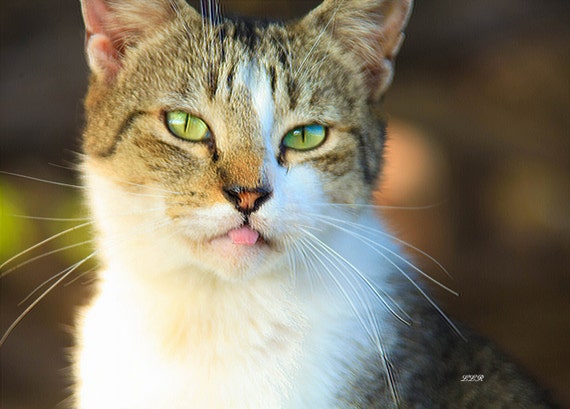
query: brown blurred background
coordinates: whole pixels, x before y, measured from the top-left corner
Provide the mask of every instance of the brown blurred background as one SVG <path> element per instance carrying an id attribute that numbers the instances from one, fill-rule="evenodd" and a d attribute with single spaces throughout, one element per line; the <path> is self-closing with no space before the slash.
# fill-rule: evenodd
<path id="1" fill-rule="evenodd" d="M 387 209 L 382 212 L 399 236 L 433 255 L 454 275 L 451 281 L 434 264 L 416 254 L 416 261 L 428 272 L 460 292 L 459 299 L 436 291 L 445 310 L 495 341 L 546 388 L 560 404 L 570 407 L 570 171 L 570 3 L 566 0 L 434 0 L 417 2 L 397 68 L 396 80 L 388 95 L 386 106 L 391 121 L 386 174 L 376 199 L 383 204 L 417 209 Z M 83 36 L 79 0 L 29 0 L 25 2 L 0 2 L 0 170 L 67 183 L 78 183 L 72 167 L 76 163 L 82 119 L 81 100 L 86 88 L 87 70 L 83 55 Z M 1 407 L 6 409 L 53 408 L 67 396 L 66 350 L 72 343 L 69 333 L 75 308 L 89 295 L 90 274 L 55 289 L 24 319 L 1 349 Z M 80 218 L 86 215 L 80 203 L 80 189 L 47 184 L 0 173 L 0 263 L 25 248 L 82 221 L 39 220 L 21 217 Z M 1 279 L 1 329 L 2 333 L 30 303 L 18 304 L 39 285 L 89 253 L 89 247 L 80 245 L 28 264 Z M 225 1 L 224 11 L 261 16 L 300 16 L 319 1 Z M 39 255 L 89 239 L 81 230 L 26 255 L 3 270 Z"/>

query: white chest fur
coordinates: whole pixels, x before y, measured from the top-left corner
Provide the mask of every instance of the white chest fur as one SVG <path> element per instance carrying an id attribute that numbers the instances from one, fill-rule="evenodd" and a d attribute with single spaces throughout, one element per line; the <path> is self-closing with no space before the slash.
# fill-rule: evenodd
<path id="1" fill-rule="evenodd" d="M 126 293 L 114 287 L 122 284 L 107 281 L 100 296 L 85 315 L 79 370 L 81 382 L 80 399 L 82 409 L 109 408 L 236 408 L 329 407 L 327 397 L 332 395 L 343 374 L 334 365 L 340 354 L 346 358 L 351 355 L 347 337 L 340 334 L 350 332 L 336 310 L 334 317 L 322 310 L 325 306 L 316 300 L 310 307 L 281 285 L 267 281 L 262 288 L 241 289 L 230 291 L 202 288 L 202 294 L 193 294 L 185 300 L 175 299 L 180 295 L 173 291 L 166 295 L 157 293 L 165 289 L 155 288 L 156 294 L 150 295 L 131 287 Z M 335 310 L 329 305 L 329 313 Z"/>
<path id="2" fill-rule="evenodd" d="M 200 274 L 175 280 L 154 275 L 155 279 L 135 280 L 127 273 L 109 270 L 103 274 L 100 294 L 82 317 L 77 370 L 79 382 L 78 397 L 81 409 L 166 408 L 333 408 L 332 400 L 349 374 L 349 367 L 359 361 L 366 333 L 348 306 L 334 289 L 309 288 L 308 283 L 291 281 L 288 274 L 261 277 L 242 283 L 220 283 Z M 352 260 L 360 271 L 383 270 L 375 257 L 359 255 L 354 245 L 346 261 Z M 363 308 L 364 303 L 356 303 L 356 309 Z"/>

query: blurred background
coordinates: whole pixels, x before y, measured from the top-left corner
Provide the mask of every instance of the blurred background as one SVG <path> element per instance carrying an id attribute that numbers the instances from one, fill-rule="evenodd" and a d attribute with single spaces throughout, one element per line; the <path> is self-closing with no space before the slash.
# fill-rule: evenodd
<path id="1" fill-rule="evenodd" d="M 428 272 L 462 294 L 457 298 L 435 290 L 445 311 L 492 339 L 547 389 L 559 404 L 570 407 L 570 140 L 570 2 L 563 0 L 418 0 L 397 65 L 396 79 L 385 101 L 390 121 L 386 173 L 375 199 L 386 207 L 382 213 L 398 236 L 432 255 L 452 273 L 453 281 L 446 277 L 433 262 L 411 251 L 412 256 Z M 0 326 L 2 334 L 34 300 L 60 277 L 56 274 L 90 254 L 89 241 L 89 230 L 80 226 L 86 213 L 81 204 L 81 188 L 29 180 L 10 173 L 75 185 L 79 182 L 73 167 L 77 160 L 82 119 L 82 98 L 88 81 L 83 52 L 83 31 L 78 0 L 0 2 L 0 172 L 0 222 L 0 263 L 32 245 L 69 228 L 74 230 L 2 267 Z M 1 407 L 7 409 L 54 408 L 67 396 L 70 335 L 75 310 L 89 297 L 92 265 L 87 264 L 48 294 L 23 320 L 1 348 Z M 315 6 L 319 1 L 290 0 L 256 1 L 224 0 L 223 11 L 263 17 L 296 17 Z"/>

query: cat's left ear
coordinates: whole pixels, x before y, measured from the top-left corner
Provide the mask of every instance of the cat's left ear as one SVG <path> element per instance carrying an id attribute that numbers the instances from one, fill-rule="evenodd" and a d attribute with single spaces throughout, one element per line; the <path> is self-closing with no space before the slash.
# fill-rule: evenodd
<path id="1" fill-rule="evenodd" d="M 179 14 L 181 8 L 191 8 L 182 0 L 81 0 L 82 11 L 86 30 L 86 50 L 90 68 L 97 78 L 108 82 L 112 82 L 123 65 L 124 53 L 127 47 L 134 46 L 144 37 L 173 19 Z M 196 19 L 200 16 L 196 13 Z"/>
<path id="2" fill-rule="evenodd" d="M 322 4 L 303 19 L 303 23 L 313 25 L 331 33 L 334 39 L 339 42 L 346 52 L 347 58 L 351 58 L 365 77 L 367 87 L 370 91 L 369 100 L 378 100 L 391 83 L 393 79 L 395 58 L 402 44 L 404 37 L 403 31 L 411 13 L 413 0 L 325 0 Z"/>

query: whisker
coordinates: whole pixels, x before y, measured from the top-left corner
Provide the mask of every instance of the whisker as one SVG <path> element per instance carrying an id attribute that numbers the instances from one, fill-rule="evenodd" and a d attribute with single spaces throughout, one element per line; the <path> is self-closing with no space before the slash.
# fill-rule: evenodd
<path id="1" fill-rule="evenodd" d="M 373 246 L 376 246 L 381 249 L 389 253 L 394 256 L 407 265 L 412 268 L 424 277 L 432 282 L 455 296 L 459 296 L 459 293 L 453 290 L 437 280 L 432 277 L 416 266 L 408 260 L 401 256 L 396 252 L 358 233 L 349 230 L 321 219 L 321 222 L 338 229 L 343 231 L 364 242 L 366 242 Z"/>
<path id="2" fill-rule="evenodd" d="M 385 349 L 381 336 L 380 323 L 372 313 L 372 309 L 367 299 L 361 297 L 357 289 L 354 288 L 354 284 L 348 279 L 347 283 L 354 292 L 358 301 L 364 306 L 368 323 L 370 327 L 367 326 L 360 312 L 353 303 L 352 299 L 342 284 L 340 284 L 337 278 L 323 262 L 328 259 L 325 254 L 307 239 L 303 240 L 314 249 L 313 250 L 319 252 L 323 258 L 315 257 L 321 264 L 329 274 L 329 276 L 335 283 L 337 287 L 343 294 L 343 296 L 347 301 L 356 318 L 369 337 L 372 344 L 376 346 L 384 369 L 387 375 L 387 383 L 393 399 L 396 403 L 400 402 L 393 367 L 390 363 L 389 357 Z M 325 244 L 321 242 L 321 246 L 330 255 L 334 257 L 340 255 Z M 339 266 L 329 260 L 332 266 L 346 279 Z M 317 239 L 313 235 L 312 239 Z"/>
<path id="3" fill-rule="evenodd" d="M 447 201 L 441 201 L 436 203 L 426 205 L 412 206 L 383 205 L 379 204 L 361 203 L 356 203 L 352 204 L 348 203 L 312 203 L 316 206 L 341 207 L 360 208 L 369 208 L 381 210 L 406 210 L 415 211 L 426 210 L 430 210 L 441 207 Z"/>
<path id="4" fill-rule="evenodd" d="M 52 276 L 39 285 L 22 300 L 16 305 L 20 306 L 24 304 L 30 299 L 39 291 L 48 284 L 53 281 L 65 274 L 69 269 L 73 267 L 72 265 L 71 267 L 67 267 L 67 268 Z M 65 284 L 64 287 L 66 286 Z"/>
<path id="5" fill-rule="evenodd" d="M 175 191 L 170 190 L 150 185 L 132 182 L 127 181 L 117 180 L 115 178 L 115 181 L 137 187 L 141 187 L 147 189 L 159 192 L 177 195 L 183 194 L 183 192 Z M 161 197 L 163 196 L 158 196 Z"/>
<path id="6" fill-rule="evenodd" d="M 0 347 L 4 344 L 6 340 L 13 331 L 19 324 L 36 305 L 40 302 L 54 289 L 68 277 L 78 268 L 90 259 L 95 256 L 96 252 L 93 252 L 82 260 L 78 262 L 71 267 L 55 282 L 48 288 L 25 309 L 8 328 L 4 333 L 0 341 Z"/>
<path id="7" fill-rule="evenodd" d="M 376 243 L 372 242 L 372 244 L 365 240 L 362 240 L 359 235 L 354 236 L 381 256 L 393 266 L 397 269 L 399 273 L 403 275 L 415 288 L 424 298 L 440 315 L 444 320 L 463 340 L 467 341 L 467 340 L 456 325 L 452 321 L 443 311 L 411 277 L 398 265 L 375 246 Z"/>
<path id="8" fill-rule="evenodd" d="M 148 193 L 130 192 L 123 192 L 126 194 L 131 196 L 142 197 L 161 198 L 168 198 L 168 196 L 164 195 Z M 175 193 L 178 194 L 182 194 L 180 193 Z"/>
<path id="9" fill-rule="evenodd" d="M 49 251 L 37 256 L 31 258 L 5 271 L 0 277 L 3 277 L 24 266 L 29 264 L 33 262 L 49 256 L 55 254 L 74 248 L 79 247 L 93 242 L 95 240 L 92 239 L 77 243 L 60 248 Z"/>
<path id="10" fill-rule="evenodd" d="M 82 265 L 97 255 L 101 251 L 97 250 L 86 257 L 47 280 L 39 286 L 21 302 L 26 302 L 43 287 L 57 278 L 57 280 L 51 285 L 34 300 L 18 317 L 10 326 L 6 331 L 0 340 L 0 347 L 17 326 L 33 308 L 55 288 L 65 280 Z M 151 232 L 167 224 L 167 221 L 149 226 L 143 226 L 145 228 L 135 232 L 137 236 L 143 233 Z M 133 236 L 133 231 L 129 231 L 128 234 L 118 236 L 113 238 L 110 244 L 114 245 L 122 242 L 128 238 Z M 80 244 L 69 246 L 67 247 L 74 247 L 80 245 Z M 62 232 L 55 236 L 66 233 Z M 31 249 L 29 249 L 24 252 L 27 252 Z M 48 240 L 54 239 L 53 237 Z M 39 244 L 33 247 L 37 247 Z M 63 249 L 59 249 L 61 252 Z"/>
<path id="11" fill-rule="evenodd" d="M 90 220 L 90 221 L 77 225 L 51 236 L 24 250 L 3 262 L 0 266 L 0 270 L 4 269 L 4 268 L 15 260 L 48 243 L 60 237 L 86 227 L 94 224 L 95 220 Z M 91 241 L 84 241 L 84 242 L 65 247 L 58 250 L 51 251 L 40 256 L 31 259 L 7 270 L 0 273 L 0 278 L 3 278 L 11 273 L 20 267 L 38 259 L 64 250 L 89 243 Z M 142 215 L 163 210 L 160 206 L 155 208 L 149 208 L 142 211 L 135 211 L 122 213 L 117 215 L 123 217 Z M 41 218 L 31 217 L 29 218 L 43 220 L 51 220 L 51 218 Z M 69 221 L 66 219 L 55 219 L 55 221 Z M 70 222 L 76 219 L 69 219 Z M 29 216 L 20 216 L 26 218 Z"/>
<path id="12" fill-rule="evenodd" d="M 426 252 L 406 241 L 401 239 L 394 235 L 388 233 L 382 230 L 376 229 L 353 222 L 320 214 L 313 214 L 313 216 L 320 218 L 324 218 L 329 220 L 335 222 L 346 224 L 363 231 L 373 234 L 384 236 L 390 238 L 390 239 L 399 243 L 425 257 L 435 264 L 440 270 L 450 278 L 453 279 L 452 274 L 436 259 L 432 256 Z"/>
<path id="13" fill-rule="evenodd" d="M 83 272 L 76 277 L 64 284 L 63 285 L 64 289 L 65 288 L 73 284 L 80 279 L 92 273 L 97 270 L 97 267 L 93 267 Z"/>
<path id="14" fill-rule="evenodd" d="M 0 265 L 0 270 L 13 261 L 22 256 L 49 242 L 54 240 L 64 235 L 80 229 L 88 226 L 93 224 L 95 222 L 91 221 L 73 227 L 65 230 L 54 235 L 32 246 L 10 258 L 1 264 Z M 4 272 L 0 274 L 0 278 L 4 277 L 9 273 Z"/>
<path id="15" fill-rule="evenodd" d="M 3 174 L 29 180 L 46 183 L 48 184 L 83 190 L 86 187 L 82 186 L 76 185 L 60 182 L 52 181 L 40 178 L 30 176 L 26 175 L 20 174 L 4 171 L 0 171 L 0 174 Z"/>
<path id="16" fill-rule="evenodd" d="M 316 276 L 320 283 L 326 288 L 326 284 L 321 275 L 317 273 L 319 271 L 316 265 L 313 257 L 309 257 L 304 247 L 299 245 L 299 247 L 303 255 L 305 263 L 306 269 L 310 274 L 309 275 L 310 284 L 312 289 L 316 288 L 314 276 Z M 322 231 L 316 226 L 312 226 L 299 224 L 296 226 L 305 229 L 312 230 L 318 232 Z"/>
<path id="17" fill-rule="evenodd" d="M 297 270 L 298 264 L 297 262 L 299 258 L 295 257 L 297 249 L 294 242 L 291 242 L 289 246 L 291 251 L 286 251 L 287 262 L 289 267 L 290 275 L 291 282 L 293 287 L 297 287 Z"/>
<path id="18" fill-rule="evenodd" d="M 88 279 L 87 279 L 80 283 L 82 285 L 89 285 L 97 281 L 98 278 L 96 277 L 92 277 Z M 82 274 L 82 276 L 85 276 L 85 274 Z"/>
<path id="19" fill-rule="evenodd" d="M 74 167 L 58 164 L 52 162 L 48 162 L 48 165 L 53 167 L 69 171 L 76 172 L 78 168 Z"/>
<path id="20" fill-rule="evenodd" d="M 11 217 L 24 219 L 31 220 L 43 221 L 64 222 L 75 222 L 92 220 L 93 219 L 89 217 L 81 218 L 57 218 L 49 217 L 33 216 L 14 214 L 11 215 Z"/>
<path id="21" fill-rule="evenodd" d="M 1 174 L 17 177 L 25 179 L 49 184 L 59 186 L 84 190 L 84 189 L 88 188 L 86 186 L 70 184 L 61 182 L 53 181 L 36 177 L 4 171 L 0 171 L 0 175 Z M 148 185 L 126 181 L 114 179 L 115 182 L 143 188 L 154 191 L 176 195 L 181 195 L 185 192 L 174 191 L 166 189 Z M 149 193 L 125 192 L 127 194 L 139 196 L 159 197 L 163 198 L 168 197 L 163 195 L 153 195 Z"/>
<path id="22" fill-rule="evenodd" d="M 213 0 L 215 5 L 216 24 L 217 25 L 221 24 L 222 18 L 222 14 L 220 2 L 217 0 Z"/>
<path id="23" fill-rule="evenodd" d="M 296 249 L 299 254 L 304 267 L 308 275 L 309 280 L 309 284 L 312 291 L 316 288 L 314 279 L 315 271 L 317 271 L 313 261 L 309 256 L 303 246 L 296 242 L 292 242 L 291 245 L 294 249 Z"/>
<path id="24" fill-rule="evenodd" d="M 372 291 L 373 295 L 386 307 L 391 314 L 403 323 L 407 325 L 411 325 L 411 317 L 405 314 L 410 320 L 406 319 L 396 312 L 386 301 L 380 292 L 364 274 L 349 261 L 325 243 L 313 234 L 304 229 L 301 229 L 304 233 L 310 237 L 320 245 L 324 248 L 331 252 L 331 254 L 339 261 L 343 263 L 356 273 L 358 278 L 365 284 L 368 289 Z M 401 311 L 404 311 L 400 308 L 397 308 Z"/>
<path id="25" fill-rule="evenodd" d="M 299 66 L 295 72 L 294 78 L 298 77 L 304 66 L 307 61 L 312 54 L 314 50 L 320 42 L 321 39 L 332 22 L 333 22 L 340 7 L 340 5 L 338 5 L 331 17 L 325 26 L 321 31 L 315 40 L 315 41 L 311 48 Z"/>
<path id="26" fill-rule="evenodd" d="M 370 310 L 370 305 L 367 299 L 359 297 L 359 290 L 354 286 L 354 282 L 347 280 L 347 277 L 337 264 L 333 263 L 327 256 L 326 249 L 323 250 L 316 246 L 312 241 L 305 238 L 300 240 L 312 249 L 314 255 L 313 259 L 321 264 L 327 273 L 329 278 L 333 280 L 337 288 L 342 294 L 345 299 L 349 304 L 349 306 L 362 326 L 366 331 L 369 337 L 374 341 L 375 335 L 375 331 L 371 331 L 367 324 L 365 323 L 360 311 L 354 303 L 354 299 L 358 300 L 365 306 L 364 310 L 368 319 L 368 324 L 376 329 L 376 324 Z M 347 292 L 347 288 L 341 284 L 338 278 L 325 263 L 327 260 L 333 268 L 345 279 L 350 289 L 355 297 L 353 297 Z M 328 252 L 329 256 L 333 256 L 333 253 Z"/>

